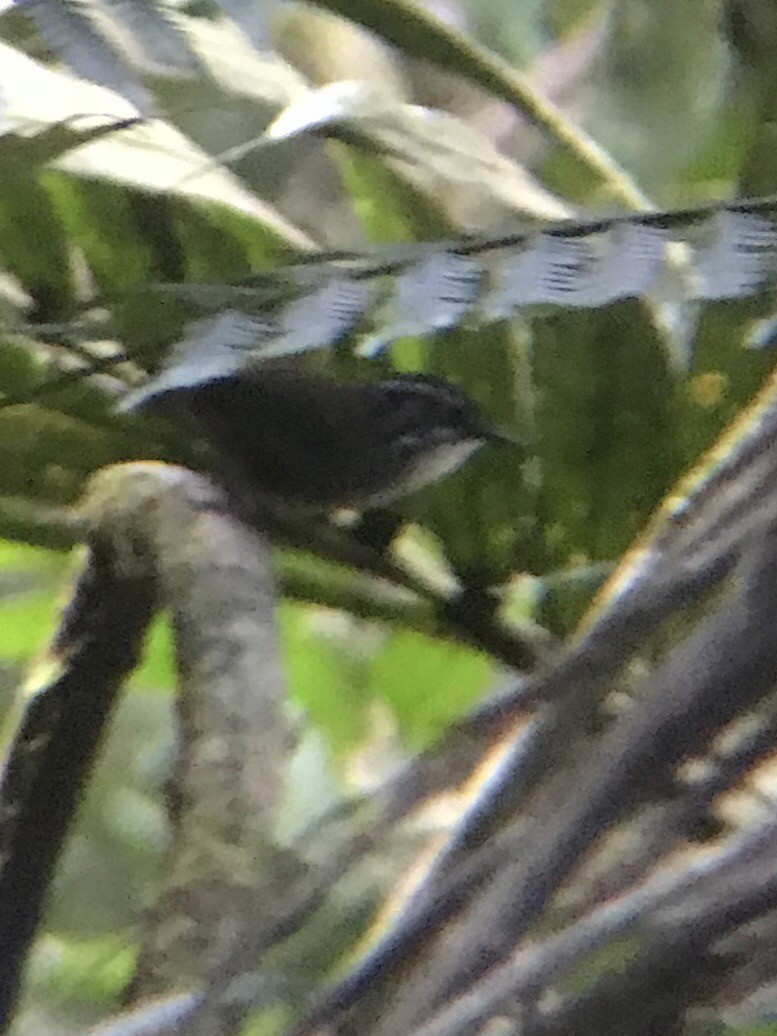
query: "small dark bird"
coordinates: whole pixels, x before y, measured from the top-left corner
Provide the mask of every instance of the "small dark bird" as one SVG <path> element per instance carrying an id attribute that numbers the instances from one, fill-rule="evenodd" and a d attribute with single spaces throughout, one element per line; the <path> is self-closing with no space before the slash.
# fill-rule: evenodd
<path id="1" fill-rule="evenodd" d="M 372 383 L 344 382 L 266 364 L 215 377 L 199 384 L 153 390 L 153 383 L 130 400 L 125 408 L 163 410 L 180 405 L 193 417 L 204 438 L 225 464 L 224 478 L 238 477 L 243 485 L 280 500 L 284 504 L 320 510 L 348 507 L 360 510 L 381 506 L 442 478 L 460 466 L 486 441 L 516 442 L 489 424 L 466 394 L 446 381 L 423 375 L 402 375 Z"/>

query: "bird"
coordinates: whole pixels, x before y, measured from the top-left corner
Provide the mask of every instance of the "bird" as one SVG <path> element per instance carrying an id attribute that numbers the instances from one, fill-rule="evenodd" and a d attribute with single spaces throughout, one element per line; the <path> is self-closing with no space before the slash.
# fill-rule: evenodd
<path id="1" fill-rule="evenodd" d="M 217 458 L 215 473 L 285 505 L 321 512 L 349 508 L 360 511 L 382 507 L 451 474 L 488 441 L 516 445 L 516 439 L 490 423 L 465 391 L 443 379 L 424 374 L 402 374 L 372 382 L 351 382 L 264 362 L 202 379 L 201 383 L 172 384 L 166 375 L 157 392 L 152 382 L 131 397 L 123 409 L 167 412 L 186 411 Z"/>

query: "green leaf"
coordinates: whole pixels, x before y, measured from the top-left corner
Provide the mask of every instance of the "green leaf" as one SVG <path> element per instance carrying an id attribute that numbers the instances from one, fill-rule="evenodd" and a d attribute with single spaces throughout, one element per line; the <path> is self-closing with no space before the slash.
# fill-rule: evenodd
<path id="1" fill-rule="evenodd" d="M 51 935 L 44 937 L 34 950 L 30 964 L 30 978 L 39 996 L 43 993 L 62 1004 L 94 1006 L 98 1003 L 115 1004 L 132 975 L 137 953 L 136 947 L 128 942 L 126 935 L 119 933 L 88 939 L 64 938 Z"/>
<path id="2" fill-rule="evenodd" d="M 123 186 L 95 181 L 83 181 L 60 172 L 48 171 L 42 181 L 68 237 L 81 249 L 100 288 L 106 294 L 114 294 L 150 280 L 166 278 L 170 274 L 168 257 L 157 254 L 165 226 L 165 213 L 170 203 L 160 198 L 153 219 L 144 227 L 139 212 L 135 211 L 132 197 Z M 148 231 L 153 224 L 154 234 Z"/>
<path id="3" fill-rule="evenodd" d="M 0 571 L 11 570 L 21 572 L 27 572 L 59 578 L 69 565 L 69 560 L 61 553 L 0 539 Z"/>
<path id="4" fill-rule="evenodd" d="M 18 663 L 28 661 L 43 648 L 53 634 L 57 626 L 62 601 L 59 593 L 50 588 L 25 594 L 18 598 L 6 601 L 0 600 L 0 658 Z"/>
<path id="5" fill-rule="evenodd" d="M 410 0 L 383 0 L 379 3 L 369 0 L 312 0 L 316 5 L 358 22 L 401 49 L 405 53 L 434 63 L 447 70 L 472 81 L 492 95 L 514 105 L 529 121 L 552 134 L 555 140 L 572 154 L 579 169 L 581 165 L 604 182 L 613 195 L 633 208 L 648 208 L 649 203 L 636 186 L 602 149 L 583 132 L 569 123 L 555 106 L 536 92 L 528 80 L 501 58 Z"/>
<path id="6" fill-rule="evenodd" d="M 266 140 L 282 140 L 306 134 L 326 134 L 354 143 L 360 150 L 375 154 L 393 166 L 399 162 L 403 178 L 416 186 L 441 197 L 447 210 L 453 212 L 463 203 L 466 213 L 475 212 L 477 226 L 483 226 L 497 213 L 507 212 L 537 219 L 562 219 L 570 214 L 567 206 L 540 185 L 523 167 L 500 152 L 486 135 L 456 116 L 442 110 L 403 103 L 386 90 L 361 80 L 331 83 L 296 100 L 276 118 L 266 131 Z"/>
<path id="7" fill-rule="evenodd" d="M 152 625 L 146 640 L 141 664 L 132 676 L 132 681 L 139 686 L 156 691 L 169 692 L 173 690 L 176 681 L 175 650 L 170 619 L 167 614 L 157 616 Z"/>
<path id="8" fill-rule="evenodd" d="M 57 321 L 70 318 L 75 301 L 75 294 L 68 243 L 63 227 L 45 192 L 33 178 L 5 180 L 0 198 L 0 260 L 5 268 L 17 277 L 34 302 L 34 317 L 41 321 Z"/>
<path id="9" fill-rule="evenodd" d="M 124 456 L 131 450 L 131 444 L 120 435 L 118 429 L 93 427 L 85 422 L 37 405 L 0 409 L 0 495 L 15 495 L 32 497 L 58 503 L 72 503 L 79 495 L 84 477 L 91 472 Z"/>
<path id="10" fill-rule="evenodd" d="M 170 124 L 157 118 L 105 136 L 63 156 L 57 162 L 57 167 L 77 176 L 113 181 L 148 193 L 159 193 L 232 211 L 250 219 L 278 244 L 295 250 L 310 248 L 311 241 L 271 206 L 243 187 L 236 177 L 213 163 L 210 157 Z M 137 111 L 112 91 L 57 70 L 50 69 L 8 46 L 0 43 L 0 87 L 5 105 L 3 114 L 9 125 L 22 127 L 31 134 L 83 115 L 93 115 L 108 123 L 137 117 Z"/>
<path id="11" fill-rule="evenodd" d="M 109 134 L 119 132 L 141 120 L 129 118 L 95 126 L 89 125 L 79 127 L 79 120 L 75 117 L 70 120 L 57 123 L 43 129 L 35 128 L 26 133 L 6 130 L 0 133 L 0 181 L 17 177 L 28 178 L 37 167 L 41 167 L 79 146 Z"/>
<path id="12" fill-rule="evenodd" d="M 677 404 L 678 381 L 670 371 L 665 350 L 642 305 L 633 302 L 618 304 L 596 313 L 566 314 L 536 322 L 533 359 L 537 396 L 537 441 L 541 471 L 540 519 L 553 568 L 616 558 L 640 529 L 677 474 L 682 462 L 677 442 L 677 424 L 680 414 Z"/>
<path id="13" fill-rule="evenodd" d="M 454 720 L 460 717 L 478 701 L 493 679 L 493 666 L 487 657 L 471 650 L 441 643 L 414 632 L 399 631 L 394 633 L 375 658 L 370 669 L 370 691 L 389 703 L 397 719 L 403 736 L 413 748 L 419 748 L 435 738 Z"/>
<path id="14" fill-rule="evenodd" d="M 365 692 L 359 666 L 347 654 L 344 648 L 322 630 L 315 630 L 316 615 L 333 615 L 317 609 L 285 603 L 279 609 L 279 621 L 288 681 L 292 697 L 305 711 L 311 723 L 321 731 L 336 754 L 351 749 L 360 742 L 365 733 L 369 698 Z"/>
<path id="15" fill-rule="evenodd" d="M 83 79 L 110 87 L 143 110 L 148 109 L 148 96 L 142 84 L 125 62 L 120 49 L 102 34 L 89 14 L 87 5 L 69 0 L 27 0 L 25 10 L 35 21 L 41 35 Z"/>

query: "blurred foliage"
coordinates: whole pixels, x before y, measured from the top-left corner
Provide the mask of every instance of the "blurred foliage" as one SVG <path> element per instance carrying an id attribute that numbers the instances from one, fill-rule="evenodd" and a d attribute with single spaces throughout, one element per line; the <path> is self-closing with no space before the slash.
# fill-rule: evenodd
<path id="1" fill-rule="evenodd" d="M 504 82 L 468 40 L 493 47 L 570 115 L 569 138 L 585 124 L 659 204 L 683 204 L 749 190 L 774 191 L 773 97 L 756 68 L 752 45 L 740 54 L 722 34 L 722 2 L 551 0 L 436 0 L 422 5 L 452 27 L 414 32 L 395 0 L 262 5 L 235 26 L 213 4 L 166 12 L 169 50 L 155 53 L 147 38 L 109 62 L 79 23 L 36 26 L 15 8 L 0 15 L 0 182 L 0 532 L 14 539 L 0 544 L 0 663 L 15 670 L 34 659 L 54 627 L 72 563 L 36 545 L 61 542 L 55 508 L 75 502 L 88 473 L 114 460 L 178 455 L 156 426 L 116 416 L 112 405 L 127 385 L 160 363 L 193 312 L 185 296 L 158 290 L 158 284 L 236 280 L 318 248 L 343 249 L 521 226 L 541 216 L 537 181 L 510 205 L 488 185 L 354 140 L 300 134 L 220 161 L 219 155 L 256 137 L 312 84 L 370 77 L 370 86 L 410 103 L 437 103 L 512 162 L 515 173 L 538 176 L 551 200 L 609 209 L 623 195 L 529 111 L 509 106 Z M 680 316 L 692 327 L 680 349 L 662 321 L 660 300 L 619 302 L 599 311 L 545 311 L 483 329 L 461 328 L 432 338 L 404 337 L 370 365 L 341 348 L 313 361 L 370 377 L 391 367 L 443 374 L 467 388 L 490 415 L 519 434 L 526 449 L 512 456 L 488 449 L 463 471 L 407 504 L 407 515 L 427 526 L 454 572 L 472 584 L 503 587 L 523 572 L 540 579 L 619 557 L 672 484 L 751 396 L 772 364 L 770 355 L 743 348 L 755 318 L 768 312 L 768 300 L 721 303 Z M 171 751 L 172 658 L 169 630 L 160 622 L 117 720 L 56 890 L 49 926 L 33 962 L 27 1031 L 41 1031 L 43 1003 L 57 1016 L 81 1019 L 118 992 L 132 965 L 127 934 L 153 896 L 155 869 L 164 840 L 159 797 Z M 310 817 L 324 810 L 367 758 L 385 773 L 407 752 L 426 744 L 492 686 L 497 673 L 488 657 L 402 628 L 377 627 L 345 611 L 321 608 L 313 592 L 307 605 L 283 603 L 280 618 L 291 692 L 316 732 L 300 751 L 289 810 Z M 572 629 L 587 602 L 580 583 L 550 580 L 527 617 L 562 635 Z M 89 112 L 120 120 L 137 115 L 136 104 L 155 118 L 97 138 Z M 90 334 L 72 333 L 87 320 Z"/>

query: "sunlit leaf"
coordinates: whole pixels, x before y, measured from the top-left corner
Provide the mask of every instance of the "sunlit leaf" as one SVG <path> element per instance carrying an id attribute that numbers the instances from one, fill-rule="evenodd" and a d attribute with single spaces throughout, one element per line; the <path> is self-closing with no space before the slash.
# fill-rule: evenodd
<path id="1" fill-rule="evenodd" d="M 516 163 L 500 153 L 485 136 L 459 119 L 443 111 L 406 104 L 363 81 L 333 83 L 304 95 L 281 113 L 267 129 L 268 140 L 280 140 L 307 133 L 341 134 L 367 149 L 400 162 L 406 174 L 412 178 L 421 174 L 433 179 L 426 185 L 445 184 L 467 188 L 472 201 L 481 195 L 492 205 L 500 204 L 520 214 L 545 219 L 559 219 L 569 214 L 566 206 L 538 183 Z"/>
<path id="2" fill-rule="evenodd" d="M 157 118 L 112 134 L 70 152 L 59 159 L 57 167 L 80 176 L 103 178 L 145 191 L 160 192 L 227 207 L 262 224 L 280 241 L 296 249 L 309 246 L 309 240 L 270 206 L 248 191 L 227 171 L 213 166 L 208 156 L 171 125 Z M 139 111 L 115 93 L 103 87 L 46 67 L 7 45 L 0 43 L 0 94 L 3 98 L 5 124 L 18 132 L 35 133 L 77 117 L 92 116 L 100 123 L 114 124 L 117 119 L 136 119 Z"/>
<path id="3" fill-rule="evenodd" d="M 83 79 L 108 87 L 124 97 L 140 111 L 146 113 L 149 109 L 149 98 L 142 84 L 125 63 L 119 50 L 100 33 L 90 16 L 90 6 L 82 0 L 21 0 L 19 7 L 34 19 L 40 32 L 48 42 Z"/>
<path id="4" fill-rule="evenodd" d="M 379 652 L 370 669 L 370 687 L 373 692 L 387 700 L 396 716 L 403 734 L 410 744 L 416 747 L 439 735 L 450 722 L 468 710 L 485 691 L 493 677 L 493 667 L 486 657 L 471 651 L 436 642 L 419 634 L 397 631 Z"/>

